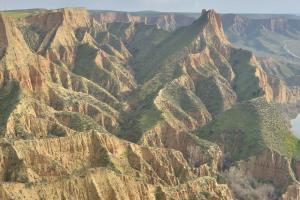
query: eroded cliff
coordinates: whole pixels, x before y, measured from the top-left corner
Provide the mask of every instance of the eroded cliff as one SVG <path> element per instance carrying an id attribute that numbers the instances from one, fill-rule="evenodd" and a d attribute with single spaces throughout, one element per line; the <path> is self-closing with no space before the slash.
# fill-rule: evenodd
<path id="1" fill-rule="evenodd" d="M 0 14 L 0 128 L 1 138 L 0 161 L 1 199 L 194 199 L 233 199 L 232 193 L 226 183 L 221 184 L 219 178 L 228 151 L 235 155 L 243 143 L 237 143 L 232 150 L 229 141 L 212 140 L 195 134 L 229 109 L 234 109 L 237 104 L 260 97 L 272 101 L 283 102 L 296 101 L 298 97 L 297 89 L 289 89 L 283 82 L 268 75 L 251 52 L 233 47 L 224 34 L 220 16 L 213 10 L 203 10 L 201 17 L 188 26 L 180 27 L 191 19 L 177 19 L 174 15 L 160 16 L 156 19 L 131 16 L 124 13 L 97 13 L 90 16 L 87 10 L 80 8 L 69 8 L 46 11 L 15 21 L 4 15 Z M 293 157 L 294 150 L 275 148 L 265 140 L 265 151 L 254 154 L 245 154 L 234 161 L 247 160 L 244 168 L 256 177 L 278 182 L 284 189 L 298 180 L 290 164 L 298 160 Z M 269 174 L 260 174 L 264 166 L 271 170 Z M 269 160 L 270 150 L 276 149 L 276 153 L 271 152 L 273 160 Z M 262 110 L 268 108 L 268 102 L 264 102 Z M 263 131 L 264 126 L 257 126 L 258 130 Z M 251 110 L 250 114 L 256 115 L 256 111 Z"/>

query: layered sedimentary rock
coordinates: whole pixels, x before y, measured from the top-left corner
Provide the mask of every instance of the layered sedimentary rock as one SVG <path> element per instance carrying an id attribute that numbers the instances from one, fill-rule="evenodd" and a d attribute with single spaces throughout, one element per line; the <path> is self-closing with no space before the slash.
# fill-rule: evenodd
<path id="1" fill-rule="evenodd" d="M 299 199 L 300 197 L 299 184 L 295 184 L 290 186 L 289 186 L 286 192 L 286 194 L 285 192 L 282 196 L 282 200 L 286 200 Z"/>
<path id="2" fill-rule="evenodd" d="M 1 142 L 1 199 L 37 199 L 41 198 L 76 199 L 153 199 L 157 198 L 176 199 L 188 199 L 193 197 L 210 195 L 219 199 L 231 199 L 231 194 L 227 186 L 218 184 L 214 176 L 220 161 L 221 152 L 214 146 L 217 157 L 210 155 L 201 155 L 209 145 L 189 152 L 189 160 L 180 152 L 173 149 L 142 146 L 120 140 L 108 132 L 116 133 L 121 120 L 119 114 L 127 110 L 126 102 L 121 103 L 125 94 L 136 88 L 134 77 L 127 64 L 131 56 L 129 51 L 121 39 L 108 32 L 109 28 L 98 24 L 83 9 L 61 9 L 30 16 L 16 24 L 13 20 L 1 15 L 1 114 L 1 132 L 3 138 Z M 42 33 L 39 38 L 26 38 L 31 31 Z M 39 45 L 32 49 L 34 41 Z M 86 61 L 84 56 L 90 56 Z M 136 191 L 129 189 L 136 187 Z M 128 189 L 124 190 L 125 185 Z"/>
<path id="3" fill-rule="evenodd" d="M 226 14 L 222 16 L 222 22 L 224 26 L 224 30 L 229 39 L 235 46 L 248 49 L 255 52 L 265 72 L 270 75 L 280 79 L 285 82 L 286 85 L 299 88 L 299 80 L 298 80 L 300 60 L 298 55 L 299 49 L 299 45 L 300 21 L 298 16 L 294 15 L 250 15 Z M 295 97 L 291 96 L 290 92 L 287 92 L 287 103 L 291 99 L 295 100 Z M 277 88 L 282 87 L 282 84 L 278 84 L 278 80 L 276 80 L 277 84 Z"/>
<path id="4" fill-rule="evenodd" d="M 218 185 L 214 179 L 209 177 L 199 177 L 202 168 L 191 168 L 183 157 L 179 151 L 155 148 L 141 147 L 121 140 L 111 135 L 92 132 L 61 138 L 45 139 L 33 141 L 16 141 L 11 143 L 5 142 L 1 142 L 3 159 L 1 162 L 3 167 L 1 179 L 6 182 L 1 185 L 1 199 L 16 199 L 20 198 L 29 199 L 47 198 L 86 199 L 109 199 L 113 198 L 118 199 L 154 199 L 158 192 L 156 186 L 161 184 L 163 189 L 158 194 L 169 198 L 166 199 L 181 198 L 190 198 L 202 191 L 208 192 L 216 198 L 225 199 L 231 198 L 228 188 L 224 185 Z M 23 192 L 15 193 L 15 189 Z M 131 187 L 136 189 L 136 191 L 130 190 Z M 37 192 L 42 188 L 42 192 Z M 180 188 L 174 187 L 180 185 Z M 77 191 L 75 194 L 71 191 Z"/>
<path id="5" fill-rule="evenodd" d="M 139 15 L 136 13 L 114 12 L 92 12 L 92 15 L 94 19 L 101 23 L 105 23 L 120 22 L 127 23 L 131 22 L 136 23 L 143 23 L 149 25 L 154 25 L 161 29 L 169 31 L 173 31 L 178 28 L 189 25 L 196 19 L 194 17 L 190 17 L 183 14 L 173 13 L 157 13 L 151 16 Z"/>
<path id="6" fill-rule="evenodd" d="M 46 11 L 26 17 L 17 22 L 3 15 L 0 16 L 0 127 L 1 138 L 0 161 L 1 199 L 194 199 L 232 199 L 231 191 L 226 184 L 221 184 L 217 177 L 224 164 L 228 143 L 218 145 L 196 136 L 194 132 L 215 120 L 217 116 L 243 102 L 263 96 L 269 101 L 285 102 L 296 101 L 299 92 L 285 86 L 283 82 L 268 75 L 251 52 L 233 47 L 227 39 L 223 30 L 220 16 L 214 11 L 203 10 L 201 17 L 188 26 L 190 18 L 178 19 L 176 15 L 160 16 L 156 18 L 135 16 L 122 13 L 95 13 L 91 16 L 86 9 L 73 8 Z M 257 178 L 273 180 L 285 188 L 294 181 L 288 178 L 293 176 L 289 167 L 292 161 L 276 153 L 272 154 L 275 160 L 269 160 L 269 152 L 264 153 L 259 152 L 253 157 L 242 157 L 249 160 L 244 166 Z M 264 161 L 268 162 L 269 174 L 260 174 Z"/>

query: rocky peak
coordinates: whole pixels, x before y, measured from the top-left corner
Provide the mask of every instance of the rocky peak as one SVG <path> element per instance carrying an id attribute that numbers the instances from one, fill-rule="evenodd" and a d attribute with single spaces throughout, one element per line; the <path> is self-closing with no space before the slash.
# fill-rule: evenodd
<path id="1" fill-rule="evenodd" d="M 208 21 L 206 22 L 216 23 L 217 27 L 220 29 L 222 29 L 222 24 L 220 15 L 214 10 L 212 9 L 213 10 L 209 10 L 203 9 L 202 11 L 201 18 L 204 18 Z"/>
<path id="2" fill-rule="evenodd" d="M 11 55 L 17 56 L 20 52 L 20 54 L 28 52 L 29 50 L 20 31 L 16 27 L 13 20 L 3 14 L 0 13 L 0 58 L 2 58 L 6 53 L 4 52 L 10 51 L 15 53 L 9 55 Z"/>
<path id="3" fill-rule="evenodd" d="M 221 47 L 225 45 L 229 45 L 227 38 L 224 33 L 220 15 L 214 10 L 207 10 L 203 9 L 200 18 L 193 23 L 192 25 L 198 32 L 198 36 L 200 36 L 200 38 L 205 38 L 206 43 L 211 43 L 215 45 L 213 46 Z"/>
<path id="4" fill-rule="evenodd" d="M 91 20 L 90 19 L 88 11 L 84 8 L 61 8 L 63 9 L 58 9 L 44 12 L 40 14 L 36 15 L 33 15 L 26 18 L 25 21 L 30 24 L 45 32 L 51 31 L 54 28 L 56 28 L 61 25 L 66 25 L 72 27 L 80 27 L 87 26 L 89 25 Z"/>
<path id="5" fill-rule="evenodd" d="M 39 42 L 38 47 L 36 51 L 43 56 L 48 58 L 53 61 L 56 60 L 66 60 L 69 66 L 73 62 L 75 49 L 72 47 L 75 47 L 77 40 L 76 35 L 76 31 L 82 28 L 92 27 L 94 21 L 90 17 L 88 11 L 84 8 L 63 8 L 61 9 L 52 10 L 50 11 L 46 11 L 41 14 L 31 16 L 26 19 L 26 21 L 29 25 L 34 27 L 38 31 L 37 35 L 42 36 L 37 42 Z"/>
<path id="6" fill-rule="evenodd" d="M 62 8 L 64 9 L 59 9 L 58 12 L 61 12 L 63 15 L 64 22 L 70 25 L 75 27 L 79 27 L 88 26 L 90 23 L 90 19 L 89 14 L 87 10 L 88 9 L 82 8 Z"/>

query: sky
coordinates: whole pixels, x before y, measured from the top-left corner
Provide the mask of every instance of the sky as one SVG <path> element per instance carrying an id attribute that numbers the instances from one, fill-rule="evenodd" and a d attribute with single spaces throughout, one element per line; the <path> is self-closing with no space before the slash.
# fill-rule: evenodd
<path id="1" fill-rule="evenodd" d="M 295 13 L 300 13 L 300 0 L 0 0 L 0 10 L 33 8 L 50 8 L 48 9 L 66 7 L 85 7 L 96 10 L 111 10 L 134 11 L 142 11 L 147 10 L 175 12 L 201 12 L 202 8 L 210 9 L 212 8 L 222 13 Z"/>

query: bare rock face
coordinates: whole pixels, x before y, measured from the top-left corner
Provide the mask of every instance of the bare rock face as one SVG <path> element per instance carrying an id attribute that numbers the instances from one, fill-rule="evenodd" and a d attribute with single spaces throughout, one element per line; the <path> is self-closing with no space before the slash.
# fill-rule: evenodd
<path id="1" fill-rule="evenodd" d="M 244 16 L 233 14 L 226 14 L 222 16 L 222 21 L 224 25 L 224 29 L 232 31 L 240 35 L 248 35 L 246 34 L 252 35 L 253 31 L 260 30 L 267 30 L 276 33 L 284 34 L 288 34 L 288 30 L 292 30 L 294 31 L 298 29 L 299 25 L 299 21 L 279 16 L 276 16 L 276 18 L 249 18 Z"/>
<path id="2" fill-rule="evenodd" d="M 9 137 L 20 137 L 26 133 L 41 137 L 45 137 L 60 119 L 54 115 L 55 111 L 82 112 L 90 116 L 96 117 L 98 122 L 106 126 L 112 127 L 117 123 L 115 118 L 109 115 L 113 113 L 119 115 L 115 109 L 119 101 L 103 88 L 102 88 L 85 79 L 76 77 L 68 71 L 61 68 L 45 58 L 30 51 L 26 44 L 21 33 L 10 19 L 1 17 L 6 31 L 4 37 L 7 41 L 7 45 L 4 56 L 1 61 L 2 77 L 1 81 L 3 93 L 3 105 L 5 105 L 5 98 L 15 99 L 7 107 L 11 106 L 11 110 L 7 111 L 5 120 L 6 134 Z M 107 102 L 111 102 L 114 108 L 107 107 Z M 47 117 L 42 117 L 44 112 L 49 113 Z M 76 92 L 86 93 L 84 95 Z M 40 103 L 35 102 L 40 100 Z M 80 98 L 85 100 L 84 102 Z M 38 120 L 33 119 L 38 118 Z"/>
<path id="3" fill-rule="evenodd" d="M 114 95 L 120 95 L 129 92 L 135 88 L 136 84 L 131 74 L 127 68 L 128 59 L 131 55 L 123 43 L 118 39 L 110 36 L 106 29 L 106 26 L 98 23 L 91 18 L 87 10 L 81 8 L 75 9 L 59 9 L 32 16 L 26 18 L 23 26 L 36 30 L 38 34 L 42 36 L 38 40 L 33 42 L 39 44 L 35 51 L 39 54 L 53 62 L 66 66 L 76 74 L 85 77 L 107 89 Z M 90 69 L 87 70 L 81 69 L 88 66 Z M 103 34 L 103 38 L 98 37 Z M 114 69 L 106 70 L 111 67 Z M 28 28 L 25 28 L 25 34 L 26 32 Z M 108 37 L 106 41 L 105 35 Z"/>
<path id="4" fill-rule="evenodd" d="M 277 183 L 280 188 L 287 188 L 290 184 L 292 182 L 296 181 L 296 177 L 292 168 L 291 167 L 291 160 L 280 155 L 276 152 L 272 152 L 271 150 L 267 150 L 267 151 L 258 156 L 257 156 L 250 158 L 246 165 L 247 170 L 257 178 L 268 180 L 272 179 L 276 185 Z"/>
<path id="5" fill-rule="evenodd" d="M 120 120 L 120 113 L 125 111 L 126 102 L 121 103 L 123 97 L 121 93 L 132 90 L 136 87 L 132 72 L 125 67 L 131 55 L 122 40 L 110 34 L 107 30 L 89 18 L 86 12 L 79 9 L 62 9 L 31 16 L 23 21 L 20 26 L 34 27 L 43 33 L 39 39 L 39 46 L 36 50 L 29 47 L 29 41 L 13 20 L 1 16 L 1 45 L 3 49 L 1 59 L 1 95 L 0 102 L 2 115 L 0 119 L 1 125 L 1 161 L 0 177 L 1 183 L 0 199 L 130 199 L 187 199 L 209 195 L 217 199 L 233 199 L 227 185 L 218 184 L 215 178 L 221 154 L 220 149 L 212 144 L 199 146 L 192 138 L 185 138 L 188 147 L 179 144 L 173 145 L 177 150 L 162 145 L 160 149 L 156 144 L 151 147 L 130 143 L 112 136 L 109 132 L 116 133 Z M 187 89 L 189 79 L 182 77 L 170 85 L 170 92 L 179 82 L 186 91 L 187 98 L 200 108 L 196 113 L 188 112 L 192 117 L 190 123 L 186 122 L 182 124 L 183 130 L 194 129 L 210 120 L 210 115 L 199 100 L 192 94 L 193 88 Z M 106 42 L 100 41 L 97 34 L 104 34 Z M 90 72 L 83 68 L 89 65 L 93 68 Z M 90 55 L 87 61 L 79 56 Z"/>
<path id="6" fill-rule="evenodd" d="M 169 188 L 163 189 L 158 189 L 152 185 L 148 185 L 141 181 L 136 180 L 131 177 L 117 174 L 115 172 L 103 169 L 97 169 L 99 170 L 89 172 L 85 175 L 78 177 L 74 177 L 70 179 L 64 179 L 60 182 L 56 182 L 49 184 L 43 184 L 27 186 L 22 184 L 8 185 L 3 186 L 1 196 L 4 200 L 13 198 L 17 199 L 21 198 L 26 199 L 38 199 L 42 198 L 57 199 L 102 199 L 129 199 L 127 200 L 136 199 L 156 199 L 157 197 L 167 199 L 188 199 L 191 195 L 192 192 L 199 193 L 199 197 L 205 198 L 206 192 L 207 190 L 211 194 L 210 198 L 226 200 L 231 199 L 229 190 L 223 185 L 219 185 L 212 179 L 208 177 L 201 178 L 190 183 L 182 186 L 173 190 Z M 81 192 L 83 188 L 87 192 Z"/>
<path id="7" fill-rule="evenodd" d="M 285 103 L 290 104 L 294 104 L 299 102 L 300 98 L 299 91 L 299 87 L 295 86 L 287 86 L 285 82 L 282 80 L 276 77 L 268 75 L 263 69 L 262 65 L 268 65 L 267 61 L 259 61 L 254 57 L 253 57 L 252 61 L 256 66 L 260 66 L 257 69 L 256 73 L 258 78 L 259 78 L 261 87 L 264 88 L 266 98 L 270 101 L 274 101 L 283 104 Z"/>
<path id="8" fill-rule="evenodd" d="M 161 29 L 168 31 L 173 31 L 177 29 L 178 28 L 192 24 L 192 23 L 195 19 L 195 18 L 179 14 L 169 13 L 160 13 L 152 16 L 148 16 L 136 15 L 135 13 L 115 12 L 101 12 L 99 13 L 95 12 L 91 14 L 93 18 L 97 21 L 101 23 L 111 23 L 115 22 L 130 23 L 142 23 L 148 25 L 154 25 Z"/>
<path id="9" fill-rule="evenodd" d="M 1 57 L 2 59 L 5 55 L 7 60 L 11 61 L 15 59 L 18 61 L 22 62 L 21 57 L 22 53 L 27 54 L 25 53 L 30 53 L 28 48 L 24 41 L 23 37 L 21 33 L 17 28 L 15 23 L 2 14 L 0 16 L 1 36 L 0 34 L 1 53 Z"/>
<path id="10" fill-rule="evenodd" d="M 224 154 L 218 145 L 199 138 L 192 133 L 211 122 L 217 115 L 231 108 L 237 103 L 264 96 L 270 101 L 285 102 L 297 100 L 299 92 L 286 87 L 284 83 L 267 75 L 251 52 L 232 47 L 224 34 L 220 17 L 214 10 L 203 11 L 202 16 L 188 27 L 177 29 L 191 20 L 173 14 L 150 17 L 133 16 L 127 13 L 97 13 L 92 16 L 84 9 L 67 8 L 42 12 L 36 15 L 29 16 L 17 23 L 0 14 L 0 135 L 0 199 L 164 199 L 233 199 L 227 184 L 219 184 L 217 179 Z M 286 188 L 295 180 L 290 167 L 291 161 L 276 153 L 267 151 L 262 154 L 251 157 L 246 163 L 246 169 L 258 178 L 275 179 L 279 186 Z M 134 143 L 119 138 L 124 138 L 133 141 L 129 136 L 134 136 Z M 162 30 L 176 30 L 172 32 Z M 263 173 L 266 168 L 269 172 Z"/>
<path id="11" fill-rule="evenodd" d="M 47 57 L 53 60 L 65 60 L 66 64 L 72 64 L 75 56 L 74 47 L 76 44 L 76 38 L 74 28 L 80 27 L 84 27 L 88 26 L 90 22 L 89 17 L 87 11 L 79 9 L 74 10 L 72 9 L 64 9 L 53 12 L 57 12 L 51 15 L 57 15 L 62 19 L 58 26 L 51 30 L 49 34 L 45 36 L 45 38 L 40 47 L 38 51 L 39 51 Z M 46 50 L 49 48 L 49 51 Z M 54 19 L 55 20 L 56 16 Z"/>
<path id="12" fill-rule="evenodd" d="M 208 191 L 217 198 L 224 199 L 230 199 L 231 195 L 227 187 L 223 185 L 218 185 L 214 178 L 204 177 L 198 178 L 199 169 L 195 168 L 190 168 L 180 152 L 179 151 L 154 148 L 143 147 L 125 142 L 106 134 L 91 133 L 62 138 L 48 139 L 33 141 L 16 141 L 16 143 L 3 145 L 3 154 L 8 156 L 2 162 L 2 166 L 7 166 L 2 170 L 5 174 L 1 177 L 6 181 L 21 182 L 19 183 L 3 184 L 1 188 L 1 199 L 12 199 L 22 198 L 27 199 L 31 198 L 35 199 L 43 197 L 48 198 L 62 198 L 61 195 L 68 199 L 72 198 L 79 199 L 109 199 L 113 198 L 120 199 L 154 199 L 154 196 L 158 195 L 155 185 L 162 184 L 162 190 L 159 195 L 163 195 L 169 198 L 174 198 L 174 195 L 179 198 L 188 199 L 200 191 Z M 17 189 L 23 191 L 17 194 L 13 191 Z M 14 163 L 5 162 L 5 160 L 14 160 Z M 73 190 L 77 191 L 76 194 L 71 194 Z M 30 182 L 30 186 L 26 185 L 25 182 Z M 43 187 L 43 192 L 37 192 Z M 130 190 L 131 186 L 134 190 Z"/>
<path id="13" fill-rule="evenodd" d="M 196 140 L 194 136 L 183 132 L 178 131 L 166 123 L 160 123 L 153 129 L 147 132 L 142 139 L 143 144 L 151 146 L 165 147 L 168 148 L 175 149 L 183 153 L 183 155 L 190 165 L 196 167 L 200 167 L 200 175 L 214 175 L 218 170 L 221 162 L 222 154 L 220 148 L 216 145 L 207 141 Z M 170 138 L 174 138 L 171 141 Z"/>
<path id="14" fill-rule="evenodd" d="M 288 200 L 299 199 L 300 197 L 300 195 L 299 184 L 296 183 L 288 187 L 287 191 L 283 194 L 281 199 L 284 200 Z"/>

